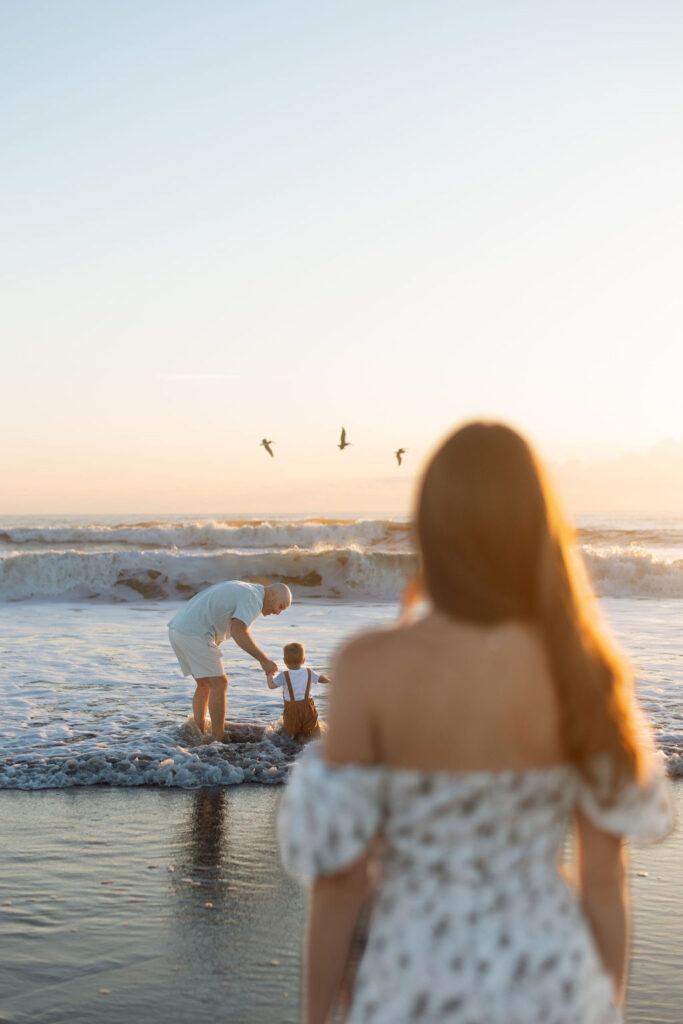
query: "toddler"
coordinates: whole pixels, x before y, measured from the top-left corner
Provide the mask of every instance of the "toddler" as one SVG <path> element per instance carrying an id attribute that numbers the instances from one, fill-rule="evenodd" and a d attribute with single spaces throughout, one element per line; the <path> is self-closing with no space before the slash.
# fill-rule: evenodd
<path id="1" fill-rule="evenodd" d="M 305 658 L 305 651 L 302 644 L 294 642 L 285 645 L 283 651 L 286 670 L 274 676 L 267 675 L 268 688 L 275 689 L 282 686 L 284 703 L 283 722 L 284 729 L 292 738 L 316 736 L 320 733 L 317 708 L 310 694 L 312 684 L 319 682 L 326 684 L 330 683 L 329 677 L 317 674 L 304 666 Z"/>

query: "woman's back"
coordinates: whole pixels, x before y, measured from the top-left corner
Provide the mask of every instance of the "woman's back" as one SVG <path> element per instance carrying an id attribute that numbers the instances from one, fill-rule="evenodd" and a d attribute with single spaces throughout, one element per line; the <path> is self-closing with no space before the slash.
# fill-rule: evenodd
<path id="1" fill-rule="evenodd" d="M 601 809 L 575 767 L 563 757 L 554 687 L 542 648 L 532 629 L 516 623 L 485 629 L 432 614 L 412 625 L 367 635 L 350 643 L 339 657 L 325 755 L 312 746 L 296 770 L 281 806 L 280 833 L 286 865 L 304 877 L 353 879 L 372 849 L 381 864 L 365 950 L 354 987 L 348 1024 L 541 1024 L 620 1024 L 612 983 L 600 959 L 584 913 L 557 869 L 565 826 L 579 807 L 592 818 L 594 828 L 619 834 L 631 830 L 647 839 L 665 834 L 671 819 L 660 779 L 648 792 L 628 794 L 620 807 Z M 337 910 L 345 901 L 332 888 L 330 896 Z M 328 920 L 330 908 L 324 905 L 319 920 Z"/>
<path id="2" fill-rule="evenodd" d="M 604 1024 L 620 1020 L 615 1004 L 623 991 L 626 937 L 621 835 L 657 839 L 670 826 L 668 799 L 639 735 L 630 673 L 602 629 L 588 587 L 573 554 L 571 534 L 546 487 L 532 452 L 516 432 L 498 424 L 470 424 L 448 437 L 429 462 L 421 484 L 414 523 L 421 570 L 409 593 L 426 597 L 432 610 L 422 619 L 361 637 L 345 646 L 338 657 L 323 750 L 310 749 L 295 770 L 280 814 L 285 863 L 296 873 L 315 880 L 308 934 L 308 1022 L 326 1021 L 365 891 L 371 866 L 379 861 L 379 884 L 349 1019 L 355 1024 L 400 1024 L 411 1021 L 458 1024 Z M 557 870 L 564 825 L 575 818 L 582 906 L 573 898 Z"/>
<path id="3" fill-rule="evenodd" d="M 414 623 L 366 635 L 348 645 L 338 667 L 337 683 L 355 705 L 357 718 L 366 721 L 373 749 L 358 750 L 358 760 L 426 771 L 515 770 L 556 764 L 566 760 L 560 737 L 556 691 L 542 644 L 532 626 L 514 620 L 491 628 L 456 620 L 434 611 Z M 331 760 L 349 760 L 348 734 L 344 734 L 344 751 L 335 751 L 337 733 L 327 738 L 326 753 Z"/>

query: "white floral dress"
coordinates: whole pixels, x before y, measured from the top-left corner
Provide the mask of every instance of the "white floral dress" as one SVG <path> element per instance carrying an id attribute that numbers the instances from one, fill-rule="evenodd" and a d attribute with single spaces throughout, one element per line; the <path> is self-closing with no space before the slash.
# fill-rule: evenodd
<path id="1" fill-rule="evenodd" d="M 666 835 L 672 824 L 671 801 L 663 772 L 654 773 L 646 788 L 630 787 L 608 808 L 572 767 L 566 766 L 519 771 L 440 773 L 391 768 L 329 765 L 314 743 L 294 769 L 281 803 L 278 826 L 283 861 L 288 871 L 303 880 L 334 874 L 356 862 L 375 835 L 383 836 L 381 877 L 348 1019 L 353 1024 L 617 1024 L 622 1017 L 614 1005 L 612 982 L 603 968 L 582 910 L 559 870 L 559 854 L 567 823 L 577 806 L 604 831 L 650 843 Z"/>

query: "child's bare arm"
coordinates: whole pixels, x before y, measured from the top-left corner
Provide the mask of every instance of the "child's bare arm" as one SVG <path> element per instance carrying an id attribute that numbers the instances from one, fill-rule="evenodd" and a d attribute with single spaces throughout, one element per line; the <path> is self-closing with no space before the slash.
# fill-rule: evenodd
<path id="1" fill-rule="evenodd" d="M 279 689 L 278 685 L 274 681 L 274 674 L 267 674 L 266 676 L 267 684 L 270 689 Z"/>
<path id="2" fill-rule="evenodd" d="M 321 683 L 325 684 L 329 684 L 332 682 L 331 678 L 321 673 L 318 677 L 318 681 Z"/>

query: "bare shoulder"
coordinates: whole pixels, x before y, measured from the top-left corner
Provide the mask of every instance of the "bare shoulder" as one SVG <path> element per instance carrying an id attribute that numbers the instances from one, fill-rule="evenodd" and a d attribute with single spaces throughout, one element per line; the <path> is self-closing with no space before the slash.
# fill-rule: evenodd
<path id="1" fill-rule="evenodd" d="M 370 764 L 378 760 L 377 724 L 382 704 L 382 684 L 387 668 L 388 654 L 396 641 L 397 626 L 360 634 L 346 643 L 338 653 L 332 673 L 334 681 L 330 697 L 327 732 L 324 742 L 325 756 L 332 762 Z"/>

